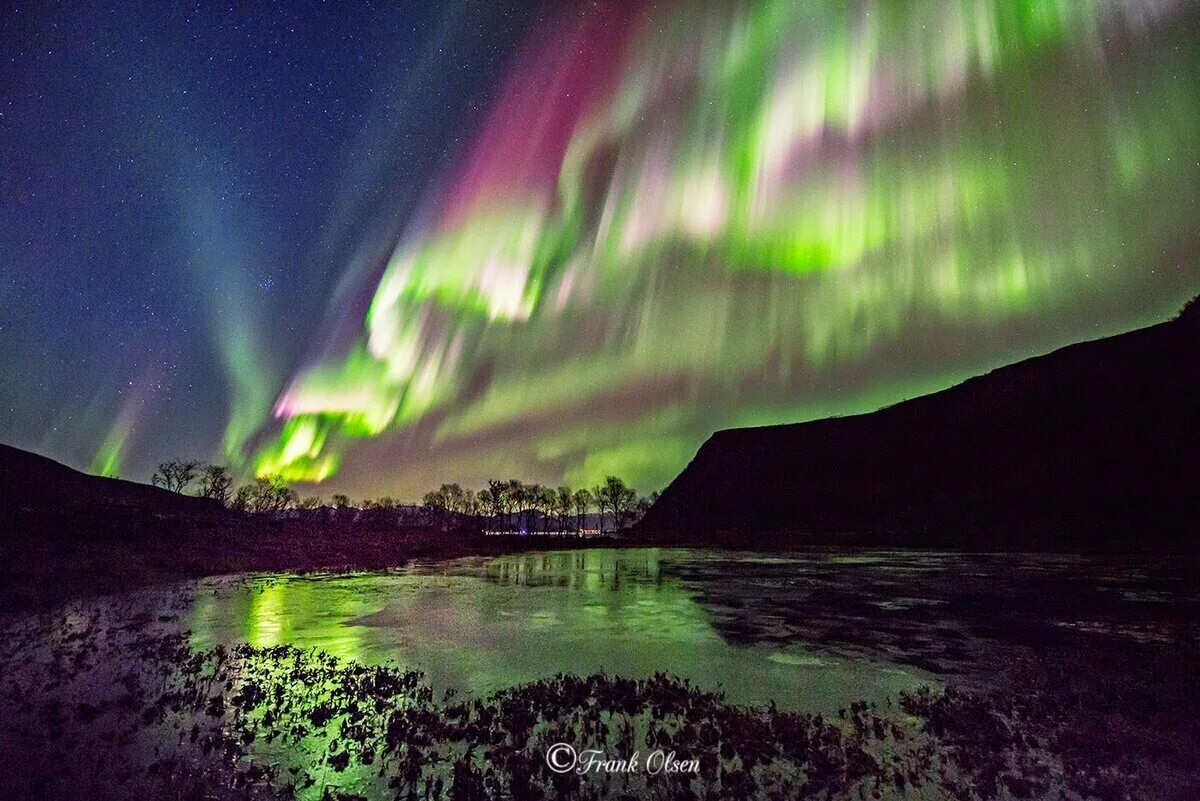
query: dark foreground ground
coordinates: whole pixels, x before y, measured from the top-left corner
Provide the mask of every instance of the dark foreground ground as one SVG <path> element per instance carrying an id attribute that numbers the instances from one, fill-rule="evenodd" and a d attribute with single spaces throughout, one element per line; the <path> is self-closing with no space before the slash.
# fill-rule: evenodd
<path id="1" fill-rule="evenodd" d="M 774 575 L 795 560 L 759 555 L 738 563 L 753 572 L 706 581 L 712 562 L 689 561 L 682 575 L 725 639 L 752 642 L 783 634 L 842 655 L 887 653 L 899 664 L 924 664 L 944 678 L 944 688 L 846 705 L 824 716 L 737 705 L 671 676 L 563 675 L 517 686 L 480 698 L 436 697 L 421 674 L 393 666 L 366 665 L 291 646 L 194 648 L 185 630 L 194 592 L 156 589 L 152 605 L 131 595 L 73 603 L 0 623 L 0 760 L 18 768 L 0 772 L 0 798 L 592 799 L 1192 799 L 1200 797 L 1200 651 L 1193 610 L 1200 599 L 1186 570 L 1156 579 L 1123 564 L 1117 579 L 1076 571 L 1078 580 L 1097 584 L 1089 594 L 1022 581 L 1009 590 L 978 586 L 981 558 L 952 561 L 966 569 L 932 572 L 897 591 L 895 571 L 873 566 L 868 557 L 847 554 Z M 548 749 L 560 741 L 616 757 L 640 751 L 644 769 L 635 773 L 554 773 L 545 762 Z M 694 773 L 648 773 L 645 760 L 655 751 L 698 762 Z M 780 591 L 800 605 L 785 616 L 763 599 Z M 872 604 L 880 598 L 902 598 L 913 605 L 899 611 Z M 1064 630 L 1055 620 L 1093 620 Z M 760 581 L 760 597 L 737 590 Z"/>
<path id="2" fill-rule="evenodd" d="M 175 626 L 178 609 L 124 619 L 119 610 L 83 605 L 32 618 L 7 629 L 0 651 L 0 754 L 9 768 L 0 775 L 0 792 L 11 798 L 241 798 L 656 799 L 931 798 L 962 799 L 1192 799 L 1199 793 L 1194 657 L 1152 649 L 1098 651 L 1085 657 L 1050 652 L 1003 667 L 1003 686 L 993 690 L 916 692 L 875 704 L 854 703 L 828 717 L 735 706 L 672 677 L 559 676 L 468 702 L 434 698 L 419 673 L 357 664 L 287 646 L 193 651 Z M 546 765 L 546 750 L 559 741 L 614 754 L 673 752 L 678 760 L 698 760 L 695 773 L 555 773 Z"/>
<path id="3" fill-rule="evenodd" d="M 44 609 L 75 599 L 199 577 L 247 572 L 295 572 L 381 569 L 402 566 L 414 559 L 436 559 L 563 547 L 563 540 L 540 537 L 484 537 L 476 525 L 397 525 L 396 515 L 385 511 L 348 510 L 323 520 L 280 519 L 231 511 L 213 501 L 134 482 L 88 475 L 41 456 L 0 443 L 0 615 Z M 591 539 L 588 547 L 606 547 L 611 541 Z"/>
<path id="4" fill-rule="evenodd" d="M 133 798 L 668 799 L 817 798 L 862 799 L 1200 799 L 1200 651 L 1192 618 L 1180 620 L 1180 636 L 1089 638 L 1087 649 L 1030 641 L 1022 657 L 973 665 L 992 681 L 947 682 L 946 690 L 900 696 L 881 704 L 853 703 L 826 717 L 735 706 L 672 677 L 559 676 L 467 702 L 435 697 L 421 675 L 394 667 L 371 667 L 289 647 L 193 650 L 181 628 L 181 606 L 151 614 L 77 599 L 225 572 L 383 569 L 415 560 L 563 547 L 561 540 L 486 538 L 468 532 L 359 523 L 321 526 L 236 516 L 217 506 L 124 482 L 105 484 L 36 458 L 0 465 L 9 512 L 0 535 L 0 770 L 0 798 Z M 860 649 L 913 650 L 923 636 L 934 639 L 916 650 L 935 668 L 952 652 L 956 631 L 874 625 L 889 616 L 863 607 L 862 593 L 817 581 L 801 612 L 821 603 L 835 613 L 813 618 L 805 642 Z M 549 771 L 544 754 L 557 741 L 614 754 L 674 752 L 678 760 L 698 759 L 697 773 L 580 774 Z M 767 616 L 727 611 L 754 608 L 754 595 L 734 595 L 715 587 L 703 601 L 733 622 L 717 623 L 734 642 Z M 972 620 L 985 628 L 995 600 L 981 591 Z M 972 593 L 941 593 L 970 609 Z"/>
<path id="5" fill-rule="evenodd" d="M 210 518 L 166 515 L 148 520 L 111 513 L 51 516 L 41 513 L 26 515 L 0 543 L 0 614 L 45 609 L 72 599 L 124 591 L 191 578 L 247 572 L 290 572 L 371 570 L 402 566 L 415 559 L 441 559 L 467 555 L 485 555 L 563 547 L 564 542 L 557 538 L 484 536 L 468 529 L 445 530 L 436 526 L 399 526 L 368 521 L 358 523 L 315 525 L 297 521 L 278 521 L 222 512 Z M 603 547 L 611 542 L 600 537 L 587 540 L 588 547 Z"/>

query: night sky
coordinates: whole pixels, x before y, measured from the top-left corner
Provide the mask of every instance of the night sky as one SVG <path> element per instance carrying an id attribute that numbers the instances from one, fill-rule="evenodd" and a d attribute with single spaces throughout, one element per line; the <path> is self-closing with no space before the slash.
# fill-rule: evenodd
<path id="1" fill-rule="evenodd" d="M 0 440 L 93 471 L 146 480 L 157 461 L 179 454 L 321 485 L 312 491 L 413 497 L 446 480 L 476 487 L 489 477 L 589 484 L 614 471 L 646 491 L 663 486 L 714 430 L 869 410 L 1052 347 L 1164 320 L 1200 289 L 1200 42 L 1197 4 L 1172 0 L 930 0 L 926 2 L 520 3 L 492 1 L 215 7 L 166 12 L 161 4 L 23 5 L 0 21 Z"/>

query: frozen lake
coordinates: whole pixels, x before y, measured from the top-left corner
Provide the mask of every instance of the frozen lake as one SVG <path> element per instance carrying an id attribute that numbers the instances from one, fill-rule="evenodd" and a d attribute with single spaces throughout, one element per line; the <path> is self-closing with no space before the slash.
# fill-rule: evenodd
<path id="1" fill-rule="evenodd" d="M 470 765 L 504 771 L 499 781 L 554 781 L 541 761 L 550 743 L 563 738 L 618 749 L 649 743 L 660 723 L 685 753 L 710 754 L 719 739 L 724 770 L 738 770 L 746 753 L 767 763 L 758 777 L 786 798 L 797 775 L 826 777 L 844 797 L 859 797 L 882 780 L 906 798 L 896 770 L 951 792 L 957 781 L 978 781 L 995 759 L 1047 799 L 1081 776 L 1108 776 L 1102 755 L 1115 752 L 1140 772 L 1131 783 L 1158 782 L 1162 795 L 1187 786 L 1197 760 L 1192 666 L 1200 639 L 1200 600 L 1194 563 L 1139 559 L 911 552 L 819 552 L 783 554 L 648 548 L 559 551 L 421 564 L 383 573 L 229 576 L 77 602 L 43 614 L 8 620 L 0 634 L 0 750 L 25 767 L 5 782 L 12 797 L 150 797 L 196 783 L 216 798 L 272 797 L 280 786 L 305 799 L 325 798 L 328 790 L 374 798 L 394 797 L 392 781 L 428 788 Z"/>
<path id="2" fill-rule="evenodd" d="M 946 676 L 986 678 L 994 661 L 1049 644 L 1080 645 L 1095 637 L 1161 641 L 1193 636 L 1198 606 L 1193 583 L 1169 569 L 1078 557 L 949 554 L 924 552 L 818 553 L 780 556 L 681 549 L 595 549 L 464 559 L 381 574 L 243 577 L 202 582 L 184 619 L 196 649 L 244 642 L 258 646 L 289 644 L 371 664 L 390 662 L 423 671 L 434 689 L 478 696 L 556 674 L 607 672 L 637 677 L 662 671 L 689 678 L 704 689 L 723 689 L 731 702 L 812 711 L 835 710 L 852 699 L 879 699 Z"/>
<path id="3" fill-rule="evenodd" d="M 262 647 L 283 644 L 316 648 L 342 658 L 374 664 L 389 662 L 421 671 L 438 694 L 448 690 L 475 697 L 564 672 L 582 675 L 601 672 L 641 678 L 661 671 L 687 677 L 704 689 L 723 690 L 732 702 L 831 712 L 850 699 L 878 699 L 933 682 L 923 671 L 867 657 L 814 652 L 798 637 L 730 642 L 717 626 L 701 598 L 700 582 L 684 579 L 676 571 L 699 560 L 718 570 L 725 559 L 684 551 L 598 549 L 459 560 L 399 572 L 334 576 L 269 576 L 207 582 L 199 586 L 190 613 L 184 617 L 197 650 L 243 642 Z"/>

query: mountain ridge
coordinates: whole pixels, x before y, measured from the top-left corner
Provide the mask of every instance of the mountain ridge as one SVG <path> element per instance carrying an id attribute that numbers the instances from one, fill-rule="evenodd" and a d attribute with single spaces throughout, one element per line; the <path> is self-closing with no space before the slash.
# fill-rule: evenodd
<path id="1" fill-rule="evenodd" d="M 638 535 L 663 541 L 705 541 L 739 545 L 824 543 L 1073 550 L 1133 546 L 1195 549 L 1195 536 L 1180 530 L 1200 528 L 1200 505 L 1187 477 L 1200 473 L 1197 400 L 1200 395 L 1200 304 L 1194 299 L 1172 320 L 1114 336 L 1077 343 L 978 375 L 944 390 L 862 414 L 774 426 L 724 430 L 713 433 L 638 526 Z M 1136 544 L 1128 537 L 1131 527 L 1139 533 Z"/>

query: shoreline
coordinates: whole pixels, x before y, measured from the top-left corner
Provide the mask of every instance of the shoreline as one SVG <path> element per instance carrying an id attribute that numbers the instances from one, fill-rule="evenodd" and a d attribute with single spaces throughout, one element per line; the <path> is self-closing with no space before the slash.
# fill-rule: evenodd
<path id="1" fill-rule="evenodd" d="M 916 544 L 858 536 L 776 533 L 747 540 L 733 537 L 663 537 L 635 528 L 621 535 L 574 538 L 533 534 L 504 536 L 463 529 L 446 531 L 429 527 L 394 527 L 330 523 L 320 525 L 266 519 L 228 513 L 215 518 L 164 516 L 158 519 L 112 520 L 103 515 L 47 515 L 19 514 L 4 542 L 5 558 L 0 568 L 0 621 L 22 613 L 44 611 L 72 601 L 180 581 L 247 573 L 341 573 L 404 568 L 416 561 L 557 551 L 643 547 L 701 549 L 732 553 L 778 554 L 887 552 L 989 554 L 1026 557 L 1136 560 L 1160 553 L 1153 550 L 1051 550 L 966 547 L 953 542 Z M 1200 576 L 1200 554 L 1185 552 L 1172 555 L 1174 560 Z"/>
<path id="2" fill-rule="evenodd" d="M 8 680 L 0 691 L 1 747 L 28 769 L 1 782 L 25 797 L 165 797 L 197 792 L 215 799 L 275 797 L 278 790 L 304 798 L 390 797 L 397 786 L 436 798 L 541 797 L 613 797 L 649 791 L 664 799 L 715 798 L 869 797 L 876 788 L 906 798 L 906 789 L 927 788 L 946 798 L 1065 797 L 1183 798 L 1200 787 L 1186 769 L 1195 760 L 1195 700 L 1186 679 L 1188 657 L 1159 648 L 1137 649 L 1141 666 L 1156 665 L 1155 674 L 1180 677 L 1166 684 L 1142 671 L 1129 673 L 1131 653 L 1117 647 L 1086 654 L 1056 652 L 998 667 L 1013 679 L 1008 688 L 995 690 L 957 686 L 901 694 L 877 705 L 848 699 L 836 714 L 822 715 L 735 704 L 680 677 L 663 674 L 637 679 L 611 674 L 562 674 L 513 686 L 478 699 L 436 698 L 421 673 L 399 667 L 368 665 L 289 645 L 219 647 L 195 652 L 174 630 L 179 609 L 133 617 L 85 603 L 10 627 L 0 658 Z M 699 760 L 698 770 L 662 782 L 649 772 L 559 773 L 547 757 L 556 742 L 599 751 L 616 761 L 637 750 L 675 752 L 679 761 Z"/>

